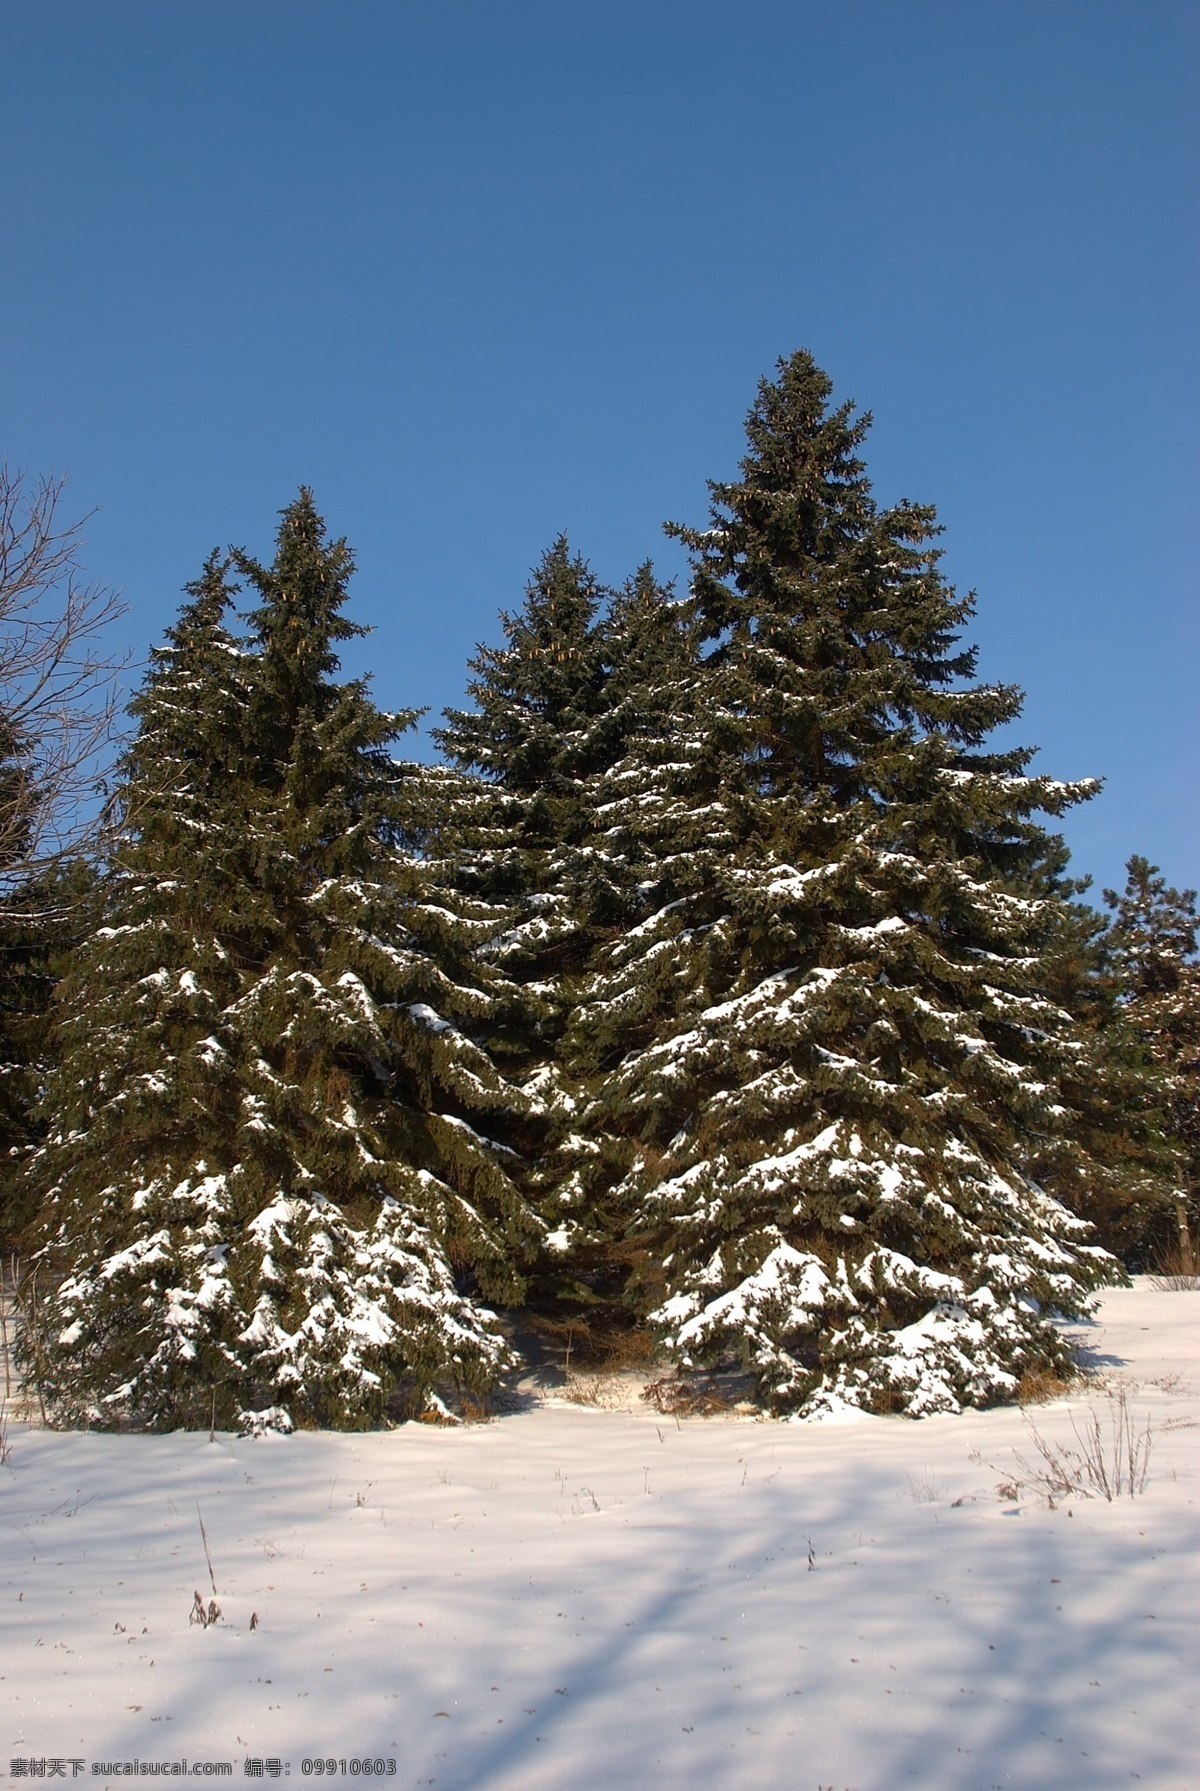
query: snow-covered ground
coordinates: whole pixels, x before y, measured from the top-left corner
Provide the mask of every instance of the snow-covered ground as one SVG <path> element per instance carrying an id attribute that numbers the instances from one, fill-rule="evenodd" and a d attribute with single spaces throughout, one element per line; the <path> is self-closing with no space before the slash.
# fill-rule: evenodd
<path id="1" fill-rule="evenodd" d="M 1029 1414 L 1044 1437 L 1068 1441 L 1090 1406 L 1109 1419 L 1111 1386 L 1126 1387 L 1137 1430 L 1155 1426 L 1146 1490 L 1134 1499 L 997 1497 L 1036 1452 L 1019 1411 L 800 1425 L 731 1417 L 685 1419 L 546 1401 L 483 1426 L 253 1440 L 53 1434 L 10 1427 L 11 1457 L 0 1474 L 0 1704 L 4 1771 L 23 1761 L 81 1760 L 90 1783 L 124 1783 L 108 1766 L 133 1761 L 229 1762 L 239 1782 L 258 1759 L 299 1780 L 306 1761 L 396 1761 L 392 1785 L 564 1791 L 723 1791 L 723 1787 L 832 1791 L 1104 1791 L 1113 1786 L 1197 1791 L 1197 1358 L 1200 1295 L 1141 1286 L 1105 1296 L 1100 1322 L 1078 1333 L 1100 1378 Z M 207 1629 L 188 1623 L 196 1592 L 213 1597 L 198 1516 L 203 1517 L 222 1620 Z"/>

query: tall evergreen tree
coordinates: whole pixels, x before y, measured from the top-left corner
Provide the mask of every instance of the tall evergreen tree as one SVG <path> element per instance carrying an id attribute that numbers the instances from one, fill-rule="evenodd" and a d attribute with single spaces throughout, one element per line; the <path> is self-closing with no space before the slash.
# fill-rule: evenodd
<path id="1" fill-rule="evenodd" d="M 36 777 L 37 752 L 13 719 L 0 708 L 0 1252 L 5 1260 L 15 1253 L 29 1214 L 23 1179 L 28 1157 L 39 1132 L 35 1113 L 38 1089 L 48 1067 L 48 1013 L 63 951 L 70 947 L 89 879 L 85 862 L 51 858 L 39 865 L 35 843 L 44 799 Z M 6 561 L 4 530 L 0 526 L 0 566 Z M 0 511 L 3 506 L 4 475 L 0 471 Z M 4 608 L 3 580 L 0 576 L 0 614 Z"/>
<path id="2" fill-rule="evenodd" d="M 605 591 L 560 537 L 535 571 L 521 612 L 503 617 L 505 647 L 481 649 L 472 664 L 474 712 L 451 712 L 438 738 L 465 780 L 447 828 L 467 881 L 511 903 L 511 921 L 492 948 L 531 995 L 524 1073 L 545 1109 L 542 1148 L 528 1168 L 528 1185 L 548 1223 L 547 1247 L 530 1296 L 542 1317 L 598 1337 L 619 1313 L 626 1270 L 628 1217 L 611 1195 L 629 1165 L 628 1142 L 606 1123 L 597 1100 L 615 1034 L 625 1038 L 644 994 L 624 990 L 610 951 L 654 912 L 660 806 L 654 790 L 675 750 L 676 720 L 658 701 L 664 692 L 675 702 L 689 650 L 681 613 L 645 564 L 620 592 Z"/>
<path id="3" fill-rule="evenodd" d="M 576 875 L 570 874 L 592 825 L 583 786 L 596 748 L 595 731 L 603 705 L 604 668 L 599 619 L 606 592 L 561 535 L 534 569 L 521 609 L 501 616 L 504 646 L 481 646 L 470 663 L 472 710 L 447 710 L 446 725 L 433 734 L 449 760 L 441 790 L 441 819 L 432 842 L 465 895 L 494 905 L 502 921 L 479 952 L 519 986 L 523 998 L 509 1009 L 510 1029 L 495 1038 L 498 1057 L 538 1110 L 541 1131 L 527 1150 L 522 1180 L 533 1202 L 546 1208 L 548 1187 L 558 1178 L 554 1150 L 572 1130 L 579 1107 L 578 1091 L 564 1069 L 559 1044 L 569 1016 L 571 983 L 586 963 L 591 937 Z"/>
<path id="4" fill-rule="evenodd" d="M 680 880 L 697 876 L 697 859 L 721 848 L 713 807 L 696 803 L 694 750 L 699 738 L 693 705 L 704 697 L 696 665 L 691 608 L 658 583 L 648 562 L 612 598 L 598 629 L 605 675 L 585 772 L 578 781 L 580 824 L 574 844 L 556 854 L 554 870 L 586 937 L 577 972 L 564 985 L 565 1021 L 556 1056 L 574 1100 L 570 1124 L 561 1127 L 546 1166 L 546 1212 L 553 1226 L 548 1238 L 566 1311 L 574 1298 L 594 1329 L 628 1322 L 624 1292 L 647 1247 L 631 1233 L 628 1175 L 636 1148 L 622 1106 L 608 1101 L 612 1071 L 631 1052 L 653 1041 L 680 1009 L 679 961 L 671 949 Z"/>
<path id="5" fill-rule="evenodd" d="M 237 553 L 235 567 L 259 595 L 248 642 L 227 632 L 228 570 L 214 555 L 132 709 L 140 727 L 123 765 L 124 838 L 105 883 L 106 922 L 80 952 L 61 1002 L 62 1066 L 50 1083 L 51 1134 L 35 1163 L 44 1262 L 58 1277 L 35 1344 L 42 1384 L 60 1412 L 101 1422 L 363 1425 L 397 1409 L 419 1410 L 442 1391 L 486 1389 L 508 1356 L 486 1298 L 514 1298 L 532 1221 L 506 1169 L 513 1154 L 487 1132 L 522 1104 L 477 1040 L 509 997 L 473 966 L 474 939 L 494 929 L 493 914 L 436 888 L 420 844 L 429 797 L 424 771 L 394 761 L 388 748 L 413 717 L 379 711 L 362 680 L 337 683 L 335 644 L 362 631 L 341 614 L 354 561 L 343 541 L 330 541 L 305 490 L 284 513 L 272 564 Z"/>
<path id="6" fill-rule="evenodd" d="M 33 1218 L 27 1172 L 29 1158 L 40 1137 L 39 1092 L 49 1072 L 53 1050 L 51 1012 L 54 993 L 73 951 L 87 934 L 95 872 L 83 858 L 47 867 L 43 874 L 9 887 L 0 906 L 0 1261 L 18 1255 L 22 1238 Z"/>
<path id="7" fill-rule="evenodd" d="M 934 511 L 911 503 L 878 509 L 859 453 L 870 419 L 829 404 L 830 382 L 805 352 L 760 386 L 739 481 L 715 485 L 709 529 L 673 528 L 693 553 L 693 598 L 708 648 L 699 703 L 689 677 L 680 699 L 691 737 L 679 776 L 716 842 L 713 851 L 672 850 L 668 901 L 624 958 L 629 987 L 643 974 L 674 984 L 675 1013 L 611 1070 L 604 1099 L 641 1147 L 624 1191 L 666 1267 L 653 1322 L 685 1365 L 742 1359 L 766 1400 L 783 1409 L 834 1401 L 917 1414 L 1010 1396 L 1023 1374 L 1067 1363 L 1052 1311 L 1078 1311 L 1090 1288 L 1118 1271 L 1065 1206 L 1033 1178 L 1035 1164 L 1065 1191 L 1086 1187 L 1092 1165 L 1073 1145 L 1069 1089 L 1083 1047 L 1076 1026 L 1044 992 L 1064 936 L 1060 844 L 1034 817 L 1059 814 L 1095 789 L 1029 774 L 1029 751 L 987 752 L 986 736 L 1020 714 L 1019 691 L 976 681 L 974 653 L 956 640 L 972 608 L 939 574 Z"/>
<path id="8" fill-rule="evenodd" d="M 463 780 L 453 791 L 441 829 L 441 841 L 457 856 L 463 878 L 483 898 L 507 905 L 509 920 L 493 949 L 516 979 L 534 992 L 530 1032 L 514 1055 L 526 1076 L 553 1056 L 547 1042 L 560 1022 L 555 991 L 559 980 L 577 967 L 583 947 L 578 936 L 578 920 L 550 865 L 563 848 L 572 846 L 587 823 L 579 795 L 604 681 L 597 618 L 604 594 L 586 563 L 572 553 L 561 535 L 535 568 L 521 610 L 501 615 L 506 645 L 478 647 L 468 686 L 474 710 L 447 710 L 446 725 L 433 735 Z"/>
<path id="9" fill-rule="evenodd" d="M 1066 848 L 1060 844 L 1032 885 L 1034 894 L 1070 897 L 1057 903 L 1057 939 L 1046 955 L 1042 994 L 1072 1019 L 1076 1049 L 1061 1071 L 1060 1096 L 1070 1115 L 1070 1148 L 1065 1154 L 1058 1139 L 1030 1136 L 1028 1167 L 1032 1177 L 1093 1225 L 1093 1239 L 1134 1269 L 1141 1268 L 1157 1247 L 1169 1209 L 1175 1156 L 1163 1123 L 1161 1090 L 1122 999 L 1120 977 L 1113 975 L 1104 917 L 1082 900 L 1091 882 L 1066 877 Z"/>
<path id="10" fill-rule="evenodd" d="M 1167 1133 L 1179 1153 L 1174 1169 L 1176 1235 L 1184 1257 L 1194 1262 L 1200 1223 L 1200 961 L 1197 957 L 1197 915 L 1195 890 L 1175 890 L 1146 858 L 1136 854 L 1129 859 L 1124 891 L 1104 890 L 1105 903 L 1113 913 L 1105 941 L 1124 1018 L 1132 1028 L 1162 1080 L 1161 1093 Z"/>

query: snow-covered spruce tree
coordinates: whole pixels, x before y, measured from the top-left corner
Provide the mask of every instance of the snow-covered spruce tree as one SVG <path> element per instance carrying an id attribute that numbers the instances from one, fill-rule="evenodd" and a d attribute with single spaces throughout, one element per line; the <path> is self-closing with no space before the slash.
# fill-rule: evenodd
<path id="1" fill-rule="evenodd" d="M 500 919 L 490 940 L 480 941 L 480 958 L 497 966 L 521 990 L 521 1000 L 508 1008 L 508 1027 L 493 1034 L 497 1059 L 540 1112 L 543 1132 L 525 1167 L 526 1184 L 535 1195 L 542 1182 L 545 1141 L 569 1125 L 577 1103 L 561 1076 L 556 1044 L 567 1013 L 566 985 L 587 957 L 586 927 L 561 872 L 562 854 L 573 850 L 587 826 L 579 787 L 601 698 L 604 671 L 596 621 L 604 593 L 587 566 L 560 536 L 534 570 L 521 609 L 501 615 L 505 645 L 479 647 L 469 669 L 473 710 L 447 710 L 446 725 L 433 733 L 450 763 L 441 773 L 440 816 L 429 846 L 452 873 L 463 896 L 490 905 Z"/>
<path id="2" fill-rule="evenodd" d="M 609 1197 L 629 1166 L 629 1146 L 596 1100 L 617 1034 L 627 1043 L 646 1027 L 647 990 L 626 991 L 609 963 L 610 948 L 653 914 L 661 804 L 654 792 L 674 751 L 676 721 L 657 699 L 665 687 L 675 703 L 690 651 L 679 608 L 644 565 L 621 591 L 606 593 L 560 537 L 535 571 L 521 612 L 503 617 L 506 645 L 481 649 L 472 664 L 474 712 L 452 712 L 438 738 L 464 778 L 446 828 L 468 884 L 510 904 L 511 922 L 490 949 L 532 998 L 519 1055 L 527 1085 L 544 1105 L 543 1147 L 528 1168 L 528 1186 L 549 1224 L 546 1247 L 529 1296 L 540 1317 L 567 1326 L 576 1341 L 599 1343 L 620 1313 L 628 1253 L 628 1215 Z"/>
<path id="3" fill-rule="evenodd" d="M 612 1071 L 623 1059 L 655 1040 L 677 1017 L 699 960 L 695 950 L 678 951 L 680 889 L 703 879 L 701 863 L 729 848 L 716 789 L 700 795 L 704 738 L 694 711 L 705 695 L 697 664 L 691 605 L 678 603 L 646 563 L 611 600 L 597 630 L 605 670 L 600 703 L 590 731 L 587 765 L 577 783 L 579 830 L 553 857 L 550 868 L 587 942 L 576 974 L 564 982 L 565 1015 L 556 1058 L 577 1105 L 545 1163 L 545 1211 L 553 1226 L 548 1238 L 565 1296 L 573 1289 L 590 1305 L 608 1304 L 607 1323 L 631 1315 L 625 1293 L 630 1271 L 641 1280 L 650 1243 L 631 1228 L 629 1173 L 637 1148 L 623 1103 L 609 1101 Z"/>
<path id="4" fill-rule="evenodd" d="M 1068 1148 L 1054 1136 L 1032 1137 L 1027 1168 L 1033 1179 L 1093 1226 L 1093 1239 L 1132 1268 L 1144 1267 L 1166 1233 L 1179 1164 L 1164 1123 L 1162 1086 L 1127 1009 L 1109 953 L 1105 918 L 1080 898 L 1058 902 L 1058 939 L 1052 952 L 1046 952 L 1041 994 L 1073 1018 L 1077 1047 L 1059 1075 L 1061 1104 L 1071 1113 Z M 1047 857 L 1031 893 L 1083 897 L 1091 881 L 1067 878 L 1065 845 Z"/>
<path id="5" fill-rule="evenodd" d="M 434 737 L 463 780 L 451 792 L 438 838 L 458 858 L 462 880 L 471 891 L 508 908 L 508 923 L 491 950 L 518 982 L 534 993 L 525 1038 L 512 1041 L 514 1068 L 526 1078 L 553 1056 L 549 1042 L 560 1022 L 559 982 L 576 968 L 587 947 L 580 942 L 578 922 L 550 865 L 563 848 L 573 845 L 586 824 L 579 788 L 604 683 L 597 615 L 604 594 L 584 561 L 571 554 L 565 537 L 560 537 L 535 568 L 521 610 L 500 616 L 506 640 L 502 647 L 480 646 L 470 664 L 473 710 L 450 710 Z"/>
<path id="6" fill-rule="evenodd" d="M 1060 846 L 1032 817 L 1059 813 L 1094 789 L 1028 775 L 1029 752 L 982 750 L 988 732 L 1019 714 L 1019 692 L 976 682 L 974 653 L 955 644 L 971 608 L 939 575 L 933 511 L 910 503 L 877 509 L 858 452 L 870 420 L 829 404 L 830 382 L 805 352 L 759 388 L 740 481 L 715 485 L 710 529 L 673 529 L 694 555 L 693 598 L 709 640 L 703 703 L 683 695 L 700 733 L 688 748 L 698 807 L 716 784 L 720 851 L 672 857 L 673 908 L 644 933 L 646 975 L 668 960 L 680 998 L 673 1022 L 611 1070 L 605 1100 L 642 1142 L 628 1188 L 665 1262 L 666 1285 L 651 1316 L 667 1346 L 689 1367 L 741 1360 L 775 1409 L 816 1409 L 832 1401 L 916 1415 L 1010 1397 L 1023 1375 L 1067 1365 L 1050 1313 L 1078 1311 L 1091 1288 L 1120 1271 L 1087 1237 L 1089 1228 L 1032 1178 L 1034 1160 L 1087 1184 L 1063 1093 L 1084 1048 L 1068 1015 L 1043 993 L 1062 934 L 1064 899 L 1052 871 Z M 625 967 L 631 987 L 638 976 L 635 939 Z"/>
<path id="7" fill-rule="evenodd" d="M 43 1203 L 43 1261 L 58 1281 L 36 1338 L 42 1386 L 63 1418 L 163 1426 L 203 1422 L 356 1427 L 454 1390 L 484 1390 L 506 1360 L 506 1345 L 483 1299 L 517 1296 L 529 1219 L 486 1127 L 521 1105 L 474 1038 L 505 998 L 471 968 L 473 938 L 495 923 L 437 890 L 417 849 L 428 798 L 421 769 L 396 763 L 388 746 L 412 717 L 377 710 L 363 681 L 335 682 L 335 643 L 362 632 L 341 614 L 354 562 L 343 541 L 330 542 L 306 490 L 284 513 L 273 564 L 234 557 L 260 599 L 245 644 L 228 635 L 226 570 L 213 558 L 132 709 L 140 727 L 123 765 L 124 838 L 105 883 L 106 922 L 80 951 L 61 1003 L 62 1065 L 50 1084 L 51 1133 L 34 1166 Z"/>
<path id="8" fill-rule="evenodd" d="M 1104 898 L 1113 915 L 1104 942 L 1115 979 L 1121 1015 L 1133 1029 L 1161 1080 L 1160 1092 L 1167 1135 L 1180 1155 L 1173 1167 L 1176 1242 L 1183 1257 L 1194 1262 L 1200 1230 L 1200 962 L 1197 957 L 1196 891 L 1174 889 L 1147 859 L 1136 854 L 1129 859 L 1124 891 L 1104 890 Z"/>

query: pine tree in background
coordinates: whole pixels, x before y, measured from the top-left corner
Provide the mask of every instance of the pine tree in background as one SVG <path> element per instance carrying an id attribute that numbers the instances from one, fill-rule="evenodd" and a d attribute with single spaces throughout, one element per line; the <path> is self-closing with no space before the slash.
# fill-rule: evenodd
<path id="1" fill-rule="evenodd" d="M 613 598 L 598 632 L 606 672 L 600 712 L 593 730 L 588 772 L 579 782 L 579 804 L 586 821 L 573 859 L 564 860 L 577 901 L 585 904 L 592 928 L 584 971 L 573 988 L 567 1058 L 586 1075 L 606 1070 L 652 1034 L 661 1005 L 643 964 L 635 983 L 628 983 L 621 965 L 631 929 L 642 941 L 666 892 L 671 899 L 675 857 L 712 848 L 714 812 L 697 813 L 694 755 L 698 734 L 693 704 L 700 695 L 691 607 L 676 602 L 670 589 L 657 584 L 649 562 Z"/>
<path id="2" fill-rule="evenodd" d="M 83 859 L 48 867 L 44 874 L 9 889 L 0 912 L 0 1261 L 10 1262 L 19 1250 L 21 1238 L 34 1218 L 27 1172 L 29 1157 L 43 1133 L 38 1114 L 40 1089 L 50 1070 L 53 1052 L 51 1010 L 55 989 L 78 946 L 89 931 L 91 897 L 95 880 L 91 866 Z"/>
<path id="3" fill-rule="evenodd" d="M 49 1008 L 64 958 L 78 940 L 92 878 L 83 858 L 44 847 L 48 806 L 69 807 L 78 790 L 58 791 L 54 785 L 55 753 L 48 740 L 66 703 L 53 686 L 79 649 L 69 627 L 57 626 L 62 639 L 53 640 L 37 603 L 48 595 L 60 560 L 60 543 L 48 533 L 57 491 L 45 485 L 31 503 L 25 526 L 13 518 L 21 483 L 0 466 L 0 685 L 15 714 L 0 701 L 0 1261 L 10 1261 L 31 1215 L 25 1183 L 26 1160 L 38 1136 L 37 1097 L 49 1064 Z M 73 564 L 75 531 L 70 531 L 65 552 Z M 105 603 L 101 621 L 116 611 Z M 36 563 L 39 558 L 50 563 L 44 572 Z M 30 713 L 21 714 L 23 694 Z"/>
<path id="4" fill-rule="evenodd" d="M 230 593 L 224 565 L 213 557 L 133 708 L 140 730 L 123 766 L 124 841 L 105 884 L 106 921 L 80 953 L 62 996 L 62 1066 L 50 1085 L 51 1134 L 34 1167 L 45 1205 L 42 1260 L 61 1275 L 33 1342 L 41 1381 L 61 1414 L 104 1422 L 364 1425 L 395 1409 L 418 1410 L 444 1392 L 484 1391 L 507 1360 L 507 1346 L 484 1299 L 517 1297 L 532 1221 L 505 1167 L 513 1153 L 487 1133 L 523 1107 L 477 1041 L 509 996 L 474 967 L 474 943 L 496 929 L 492 911 L 438 889 L 419 845 L 430 798 L 427 774 L 392 760 L 389 745 L 413 718 L 376 709 L 362 680 L 336 684 L 335 643 L 362 632 L 341 614 L 353 563 L 345 542 L 329 542 L 307 491 L 284 512 L 273 564 L 235 555 L 237 569 L 259 594 L 249 643 L 231 638 L 224 621 Z"/>
<path id="5" fill-rule="evenodd" d="M 1070 1114 L 1070 1148 L 1054 1137 L 1029 1137 L 1028 1171 L 1038 1182 L 1093 1226 L 1093 1239 L 1133 1269 L 1141 1269 L 1160 1246 L 1177 1162 L 1163 1123 L 1161 1092 L 1121 996 L 1120 977 L 1114 975 L 1107 943 L 1105 918 L 1081 900 L 1091 882 L 1066 877 L 1067 850 L 1060 842 L 1033 883 L 1033 894 L 1071 897 L 1056 903 L 1057 935 L 1053 949 L 1046 952 L 1043 995 L 1072 1018 L 1077 1048 L 1062 1068 L 1059 1087 L 1062 1104 Z"/>
<path id="6" fill-rule="evenodd" d="M 711 528 L 673 530 L 693 552 L 693 598 L 708 641 L 701 700 L 687 690 L 683 712 L 698 719 L 686 756 L 695 807 L 710 809 L 716 850 L 672 857 L 672 904 L 646 932 L 641 967 L 652 978 L 665 958 L 678 999 L 674 1023 L 611 1069 L 606 1100 L 642 1143 L 627 1189 L 665 1260 L 666 1291 L 652 1316 L 669 1348 L 688 1366 L 743 1359 L 764 1398 L 780 1410 L 835 1401 L 917 1414 L 1010 1397 L 1023 1374 L 1067 1367 L 1067 1352 L 1049 1314 L 1074 1311 L 1117 1266 L 1086 1241 L 1088 1229 L 1032 1178 L 1033 1162 L 1086 1189 L 1091 1166 L 1075 1146 L 1063 1089 L 1079 1071 L 1079 1030 L 1044 992 L 1062 942 L 1064 889 L 1054 871 L 1060 844 L 1033 817 L 1059 814 L 1095 788 L 1028 775 L 1029 751 L 984 752 L 986 735 L 1020 713 L 1019 692 L 975 681 L 975 656 L 955 641 L 972 608 L 938 574 L 933 511 L 910 503 L 877 509 L 858 453 L 870 419 L 829 405 L 830 381 L 803 352 L 759 389 L 740 481 L 714 486 Z M 639 978 L 637 940 L 624 962 L 629 987 Z"/>
<path id="7" fill-rule="evenodd" d="M 17 1247 L 18 1236 L 30 1218 L 23 1187 L 24 1162 L 36 1136 L 33 1114 L 39 1080 L 45 1069 L 45 1025 L 54 985 L 50 970 L 43 904 L 38 900 L 28 921 L 19 892 L 13 892 L 0 919 L 0 1263 L 8 1259 Z"/>
<path id="8" fill-rule="evenodd" d="M 540 1115 L 539 1135 L 527 1141 L 523 1183 L 534 1203 L 556 1210 L 547 1193 L 562 1172 L 558 1154 L 573 1131 L 581 1092 L 563 1065 L 559 1042 L 570 1012 L 570 985 L 586 964 L 591 942 L 588 905 L 580 890 L 579 857 L 594 826 L 585 791 L 603 709 L 604 665 L 599 614 L 606 594 L 582 559 L 572 555 L 565 537 L 558 538 L 534 570 L 520 611 L 501 614 L 505 645 L 480 647 L 470 664 L 473 710 L 450 710 L 434 736 L 452 764 L 441 773 L 441 820 L 430 842 L 465 896 L 492 905 L 502 920 L 479 953 L 518 985 L 522 998 L 508 1009 L 508 1030 L 493 1035 L 493 1049 Z"/>
<path id="9" fill-rule="evenodd" d="M 530 1293 L 538 1321 L 567 1332 L 575 1342 L 602 1347 L 622 1314 L 629 1214 L 610 1196 L 629 1165 L 629 1146 L 598 1100 L 612 1056 L 643 1036 L 655 1002 L 652 990 L 625 991 L 611 951 L 653 913 L 662 827 L 660 786 L 668 776 L 679 725 L 663 697 L 675 704 L 690 651 L 681 611 L 645 565 L 621 592 L 605 592 L 561 537 L 536 569 L 522 611 L 503 618 L 506 646 L 481 650 L 472 664 L 475 712 L 452 712 L 438 739 L 465 779 L 446 832 L 469 884 L 511 904 L 511 923 L 491 948 L 532 997 L 522 1055 L 525 1078 L 545 1108 L 543 1147 L 527 1169 L 528 1186 L 550 1226 L 545 1253 Z"/>
<path id="10" fill-rule="evenodd" d="M 506 906 L 509 922 L 491 950 L 516 980 L 533 992 L 532 1023 L 522 1041 L 512 1041 L 514 1068 L 527 1077 L 552 1057 L 549 1041 L 559 1024 L 558 986 L 587 953 L 569 902 L 550 866 L 561 850 L 573 846 L 587 822 L 580 794 L 603 684 L 603 665 L 596 618 L 604 593 L 584 561 L 571 555 L 566 538 L 560 536 L 535 569 L 521 611 L 501 616 L 506 645 L 478 647 L 468 688 L 475 710 L 450 710 L 434 737 L 463 780 L 454 786 L 439 836 L 456 856 L 471 892 Z"/>
<path id="11" fill-rule="evenodd" d="M 8 867 L 0 863 L 0 1249 L 6 1257 L 13 1250 L 22 1215 L 20 1197 L 13 1191 L 34 1134 L 32 1115 L 42 1051 L 42 1020 L 50 998 L 45 962 L 48 942 L 43 903 L 2 874 Z M 0 716 L 0 810 L 16 813 L 16 854 L 28 829 L 22 825 L 20 813 L 23 780 L 13 728 Z"/>
<path id="12" fill-rule="evenodd" d="M 674 950 L 680 882 L 692 885 L 700 861 L 721 847 L 714 806 L 697 798 L 696 748 L 700 738 L 693 707 L 700 694 L 690 607 L 657 582 L 649 562 L 613 597 L 597 631 L 606 675 L 584 776 L 578 782 L 579 809 L 585 820 L 574 847 L 557 855 L 554 868 L 586 930 L 587 950 L 564 992 L 568 1010 L 557 1056 L 576 1098 L 570 1125 L 562 1129 L 546 1167 L 546 1213 L 553 1226 L 548 1238 L 565 1313 L 575 1300 L 593 1335 L 607 1328 L 610 1349 L 630 1323 L 629 1278 L 644 1279 L 648 1240 L 634 1234 L 628 1175 L 637 1149 L 623 1104 L 609 1101 L 612 1071 L 626 1057 L 658 1037 L 679 1013 L 683 992 L 678 979 L 690 960 Z"/>
<path id="13" fill-rule="evenodd" d="M 1156 866 L 1136 854 L 1128 860 L 1125 891 L 1104 890 L 1104 898 L 1113 915 L 1104 941 L 1115 978 L 1120 1007 L 1161 1078 L 1167 1135 L 1180 1153 L 1174 1168 L 1176 1243 L 1180 1259 L 1195 1266 L 1200 1223 L 1200 962 L 1197 957 L 1196 891 L 1170 888 Z"/>
<path id="14" fill-rule="evenodd" d="M 32 1106 L 46 1066 L 46 1012 L 59 961 L 83 923 L 82 901 L 91 881 L 86 862 L 100 824 L 96 795 L 116 705 L 115 684 L 122 662 L 103 651 L 103 633 L 124 611 L 119 597 L 86 579 L 81 563 L 82 524 L 63 520 L 64 478 L 32 480 L 0 463 L 0 1246 L 11 1247 L 27 1215 L 18 1175 L 37 1128 Z"/>

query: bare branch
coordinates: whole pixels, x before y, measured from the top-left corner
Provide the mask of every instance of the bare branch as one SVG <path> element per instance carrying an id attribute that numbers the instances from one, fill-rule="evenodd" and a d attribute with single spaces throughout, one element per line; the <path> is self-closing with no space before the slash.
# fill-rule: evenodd
<path id="1" fill-rule="evenodd" d="M 57 862 L 83 849 L 99 828 L 98 780 L 112 740 L 118 701 L 115 679 L 128 660 L 108 653 L 101 637 L 126 607 L 108 587 L 85 581 L 80 569 L 82 522 L 65 523 L 59 515 L 66 481 L 60 477 L 31 480 L 0 465 L 0 899 L 17 884 L 48 872 Z"/>

